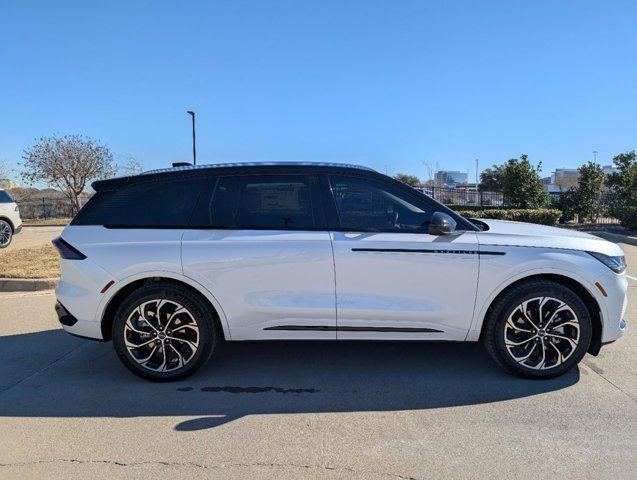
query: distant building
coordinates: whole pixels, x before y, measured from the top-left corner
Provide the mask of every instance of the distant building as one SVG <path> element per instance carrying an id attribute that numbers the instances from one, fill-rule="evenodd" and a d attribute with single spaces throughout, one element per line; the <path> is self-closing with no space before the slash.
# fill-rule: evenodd
<path id="1" fill-rule="evenodd" d="M 571 187 L 577 187 L 579 182 L 579 173 L 578 169 L 570 169 L 563 168 L 559 169 L 556 169 L 551 176 L 551 184 L 557 187 L 558 191 L 561 190 L 567 190 Z"/>
<path id="2" fill-rule="evenodd" d="M 443 184 L 449 186 L 454 186 L 458 184 L 467 183 L 468 179 L 468 175 L 466 172 L 454 171 L 446 171 L 442 170 L 435 173 L 435 180 L 437 184 Z"/>
<path id="3" fill-rule="evenodd" d="M 616 165 L 608 165 L 602 167 L 604 174 L 609 175 L 614 173 L 618 173 L 619 171 Z"/>
<path id="4" fill-rule="evenodd" d="M 556 192 L 565 191 L 572 187 L 577 188 L 579 184 L 579 173 L 578 169 L 574 169 L 560 168 L 562 169 L 557 169 L 548 177 L 542 178 L 541 181 L 545 189 L 549 192 Z M 618 171 L 617 167 L 613 165 L 602 166 L 604 174 L 609 175 L 613 173 L 617 173 Z"/>

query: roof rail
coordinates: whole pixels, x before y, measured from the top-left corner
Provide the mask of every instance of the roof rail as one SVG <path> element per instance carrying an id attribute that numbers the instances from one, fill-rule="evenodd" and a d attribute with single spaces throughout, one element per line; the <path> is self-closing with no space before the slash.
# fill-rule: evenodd
<path id="1" fill-rule="evenodd" d="M 147 175 L 170 172 L 220 168 L 243 167 L 272 166 L 304 166 L 327 167 L 353 168 L 362 170 L 375 171 L 372 169 L 361 165 L 330 162 L 298 162 L 288 161 L 286 162 L 244 162 L 222 163 L 195 165 L 181 165 L 170 168 L 157 169 L 144 172 L 138 175 Z"/>

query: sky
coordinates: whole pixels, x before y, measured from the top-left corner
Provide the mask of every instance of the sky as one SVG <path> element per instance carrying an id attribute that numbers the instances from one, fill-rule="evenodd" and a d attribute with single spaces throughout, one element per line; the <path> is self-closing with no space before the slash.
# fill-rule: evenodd
<path id="1" fill-rule="evenodd" d="M 467 171 L 474 180 L 476 158 L 481 169 L 526 153 L 534 164 L 541 161 L 544 175 L 559 167 L 576 167 L 598 155 L 598 163 L 609 164 L 615 154 L 637 147 L 637 1 L 484 1 L 332 0 L 127 1 L 55 1 L 1 0 L 0 5 L 0 158 L 19 174 L 22 151 L 44 135 L 81 133 L 107 143 L 118 163 L 133 155 L 148 169 L 167 167 L 173 162 L 192 160 L 191 122 L 186 110 L 196 110 L 198 163 L 246 161 L 324 161 L 362 164 L 392 175 L 400 171 L 428 178 L 427 166 Z"/>

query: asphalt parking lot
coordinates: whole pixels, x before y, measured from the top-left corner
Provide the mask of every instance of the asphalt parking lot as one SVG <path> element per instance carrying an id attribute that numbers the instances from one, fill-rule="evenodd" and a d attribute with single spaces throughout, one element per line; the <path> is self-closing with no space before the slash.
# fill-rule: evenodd
<path id="1" fill-rule="evenodd" d="M 603 349 L 599 357 L 587 356 L 579 367 L 563 377 L 547 381 L 522 380 L 502 372 L 476 344 L 368 343 L 247 343 L 223 345 L 211 362 L 197 375 L 180 383 L 158 384 L 146 383 L 129 374 L 115 357 L 111 344 L 85 341 L 66 335 L 59 329 L 53 309 L 54 297 L 51 292 L 0 294 L 0 479 L 46 478 L 378 478 L 382 479 L 483 478 L 635 478 L 637 455 L 637 279 L 630 279 L 628 320 L 629 330 L 623 339 Z M 637 278 L 637 246 L 621 243 L 628 256 L 628 274 Z"/>

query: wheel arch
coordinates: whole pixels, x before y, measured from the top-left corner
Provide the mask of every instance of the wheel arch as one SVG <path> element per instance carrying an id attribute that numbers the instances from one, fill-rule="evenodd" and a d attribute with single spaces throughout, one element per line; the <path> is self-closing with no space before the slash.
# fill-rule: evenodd
<path id="1" fill-rule="evenodd" d="M 221 307 L 213 296 L 206 290 L 202 286 L 194 284 L 194 282 L 168 275 L 165 273 L 149 276 L 144 276 L 140 278 L 132 278 L 128 282 L 121 284 L 119 288 L 106 302 L 105 306 L 103 307 L 100 322 L 102 336 L 104 340 L 112 340 L 112 327 L 116 311 L 123 300 L 132 293 L 143 286 L 157 282 L 166 282 L 175 284 L 188 289 L 200 297 L 201 300 L 206 303 L 213 313 L 213 318 L 217 327 L 222 334 L 224 339 L 229 340 L 230 335 L 225 315 Z"/>
<path id="2" fill-rule="evenodd" d="M 563 274 L 555 273 L 537 273 L 514 280 L 499 291 L 491 300 L 488 306 L 481 317 L 481 324 L 479 338 L 481 340 L 483 336 L 485 328 L 485 320 L 488 316 L 496 301 L 513 288 L 523 283 L 534 280 L 549 280 L 564 286 L 577 295 L 584 303 L 589 313 L 592 323 L 592 335 L 588 353 L 596 356 L 599 352 L 601 348 L 602 328 L 602 313 L 600 304 L 588 288 L 579 281 Z"/>
<path id="3" fill-rule="evenodd" d="M 6 221 L 9 225 L 12 231 L 12 234 L 16 233 L 15 232 L 15 227 L 11 219 L 5 216 L 0 215 L 0 220 Z"/>

